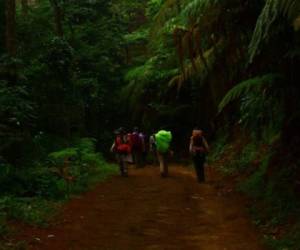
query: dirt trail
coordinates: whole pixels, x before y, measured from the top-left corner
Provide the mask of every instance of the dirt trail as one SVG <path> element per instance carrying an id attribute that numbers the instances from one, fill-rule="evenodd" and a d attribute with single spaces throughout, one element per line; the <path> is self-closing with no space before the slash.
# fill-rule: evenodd
<path id="1" fill-rule="evenodd" d="M 247 215 L 245 204 L 240 197 L 232 192 L 225 192 L 217 177 L 211 174 L 206 184 L 200 184 L 196 183 L 193 170 L 173 165 L 170 170 L 170 178 L 160 179 L 157 167 L 151 167 L 135 170 L 131 169 L 129 178 L 114 177 L 99 185 L 92 191 L 69 202 L 50 228 L 41 229 L 27 228 L 20 237 L 29 241 L 29 249 L 50 250 L 186 250 L 264 250 L 259 241 L 258 236 Z"/>

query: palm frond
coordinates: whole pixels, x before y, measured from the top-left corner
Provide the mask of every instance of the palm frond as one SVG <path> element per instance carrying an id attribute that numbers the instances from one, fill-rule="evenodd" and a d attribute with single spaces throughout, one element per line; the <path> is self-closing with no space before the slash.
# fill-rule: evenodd
<path id="1" fill-rule="evenodd" d="M 297 18 L 299 18 L 300 12 L 300 0 L 267 0 L 265 5 L 257 21 L 256 25 L 249 47 L 249 52 L 250 56 L 249 61 L 252 62 L 254 58 L 259 52 L 261 43 L 264 41 L 268 40 L 270 31 L 272 25 L 279 16 L 285 16 L 294 26 L 296 31 L 299 27 Z"/>
<path id="2" fill-rule="evenodd" d="M 178 91 L 180 91 L 184 83 L 191 79 L 195 79 L 196 77 L 199 82 L 204 82 L 204 81 L 207 77 L 209 74 L 209 69 L 211 69 L 216 61 L 216 47 L 219 51 L 223 45 L 223 41 L 219 41 L 217 45 L 216 46 L 209 49 L 202 54 L 203 58 L 201 58 L 200 54 L 198 57 L 194 58 L 193 62 L 188 63 L 184 65 L 183 69 L 180 74 L 172 78 L 169 82 L 169 87 L 173 87 L 176 86 Z"/>
<path id="3" fill-rule="evenodd" d="M 221 2 L 218 0 L 194 0 L 192 1 L 186 5 L 187 6 L 183 9 L 182 14 L 184 16 L 187 21 L 193 20 L 193 22 L 198 22 L 201 17 L 205 14 L 205 10 L 209 7 L 218 3 L 219 2 Z"/>
<path id="4" fill-rule="evenodd" d="M 276 74 L 269 74 L 258 77 L 257 77 L 249 79 L 238 84 L 229 91 L 225 96 L 220 103 L 218 108 L 220 113 L 229 103 L 230 103 L 235 100 L 240 99 L 249 93 L 254 90 L 264 90 L 262 89 L 268 86 L 269 86 L 275 82 L 280 76 Z"/>
<path id="5" fill-rule="evenodd" d="M 186 0 L 166 0 L 162 7 L 161 7 L 159 11 L 154 18 L 154 22 L 152 26 L 150 34 L 153 35 L 157 34 L 160 29 L 165 26 L 166 23 L 170 20 L 175 17 L 180 13 L 180 9 L 179 6 L 183 5 Z"/>

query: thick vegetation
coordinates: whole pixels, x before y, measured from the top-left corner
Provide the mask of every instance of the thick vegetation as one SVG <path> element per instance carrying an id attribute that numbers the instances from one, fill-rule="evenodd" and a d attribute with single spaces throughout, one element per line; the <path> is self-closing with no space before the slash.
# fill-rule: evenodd
<path id="1" fill-rule="evenodd" d="M 21 218 L 27 222 L 38 221 L 48 212 L 41 208 L 51 209 L 52 201 L 65 198 L 88 187 L 95 177 L 106 175 L 110 171 L 99 151 L 105 153 L 109 148 L 112 138 L 112 129 L 117 127 L 138 125 L 148 132 L 163 127 L 173 130 L 178 152 L 188 151 L 179 146 L 187 143 L 192 127 L 197 125 L 203 128 L 215 145 L 210 160 L 224 172 L 237 177 L 238 188 L 253 198 L 255 206 L 251 208 L 255 221 L 262 229 L 268 242 L 276 249 L 299 249 L 299 231 L 300 226 L 299 209 L 300 171 L 298 158 L 300 145 L 300 100 L 299 76 L 300 50 L 300 2 L 296 0 L 152 0 L 145 1 L 65 0 L 35 0 L 9 1 L 0 2 L 0 195 L 0 218 Z M 5 231 L 5 225 L 0 230 Z"/>
<path id="2" fill-rule="evenodd" d="M 170 127 L 181 141 L 187 142 L 188 134 L 194 125 L 199 125 L 211 135 L 211 139 L 215 141 L 215 149 L 211 156 L 211 162 L 215 162 L 224 172 L 234 176 L 244 176 L 238 179 L 240 190 L 250 195 L 256 202 L 251 210 L 258 225 L 262 228 L 270 245 L 278 249 L 298 249 L 300 245 L 298 232 L 300 223 L 298 216 L 300 207 L 298 200 L 299 196 L 299 146 L 300 138 L 297 129 L 300 123 L 299 110 L 300 106 L 299 99 L 300 93 L 299 84 L 299 53 L 300 45 L 299 26 L 300 8 L 299 1 L 287 0 L 247 1 L 229 0 L 157 1 L 153 0 L 148 3 L 147 16 L 148 22 L 129 35 L 129 45 L 135 39 L 134 49 L 137 43 L 145 47 L 131 62 L 132 66 L 124 79 L 129 83 L 124 89 L 124 98 L 129 98 L 128 107 L 134 114 L 132 119 L 141 123 L 147 128 L 166 126 Z M 290 223 L 292 217 L 296 218 L 294 223 Z"/>
<path id="3" fill-rule="evenodd" d="M 3 223 L 6 219 L 18 219 L 31 223 L 45 223 L 46 217 L 54 211 L 58 200 L 64 200 L 72 194 L 83 191 L 96 181 L 116 171 L 115 167 L 106 163 L 102 155 L 96 152 L 107 150 L 111 142 L 111 130 L 120 114 L 116 94 L 122 83 L 122 71 L 126 61 L 124 50 L 125 40 L 123 36 L 128 30 L 130 21 L 135 17 L 135 11 L 130 3 L 125 4 L 121 1 L 117 1 L 113 4 L 109 1 L 78 1 L 41 0 L 37 1 L 1 1 L 0 8 L 0 50 L 0 196 L 1 233 L 7 229 Z"/>

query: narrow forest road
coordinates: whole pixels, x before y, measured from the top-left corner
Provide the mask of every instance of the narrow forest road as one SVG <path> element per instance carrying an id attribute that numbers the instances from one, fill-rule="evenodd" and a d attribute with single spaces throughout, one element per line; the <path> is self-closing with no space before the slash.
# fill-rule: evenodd
<path id="1" fill-rule="evenodd" d="M 114 177 L 99 185 L 93 190 L 69 202 L 50 228 L 44 229 L 26 229 L 20 237 L 29 241 L 29 249 L 52 250 L 169 250 L 173 249 L 184 250 L 254 250 L 266 249 L 260 244 L 258 234 L 251 223 L 246 211 L 245 204 L 240 197 L 232 192 L 225 192 L 224 187 L 213 174 L 205 185 L 196 183 L 193 171 L 189 168 L 177 166 L 172 166 L 170 170 L 170 177 L 165 179 L 159 177 L 158 167 L 149 167 L 135 170 L 131 169 L 129 178 Z"/>

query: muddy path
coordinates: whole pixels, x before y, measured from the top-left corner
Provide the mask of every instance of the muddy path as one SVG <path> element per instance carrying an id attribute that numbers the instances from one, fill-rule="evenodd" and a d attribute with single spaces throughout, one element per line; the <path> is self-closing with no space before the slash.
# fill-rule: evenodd
<path id="1" fill-rule="evenodd" d="M 186 250 L 256 250 L 266 249 L 260 243 L 259 236 L 249 219 L 246 209 L 246 204 L 240 196 L 229 190 L 213 172 L 209 170 L 208 182 L 204 184 L 198 184 L 191 169 L 173 165 L 170 169 L 170 177 L 165 179 L 159 177 L 158 167 L 148 167 L 141 169 L 130 169 L 130 178 L 114 177 L 99 185 L 91 191 L 71 200 L 49 228 L 45 229 L 35 228 L 27 228 L 21 232 L 20 238 L 28 241 L 29 249 L 50 250 L 169 250 L 173 249 Z"/>

